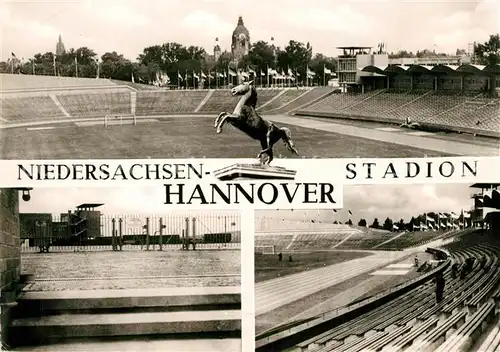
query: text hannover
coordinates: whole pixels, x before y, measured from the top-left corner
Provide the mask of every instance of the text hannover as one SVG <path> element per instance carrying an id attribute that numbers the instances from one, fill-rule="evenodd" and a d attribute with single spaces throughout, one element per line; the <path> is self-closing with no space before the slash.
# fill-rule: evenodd
<path id="1" fill-rule="evenodd" d="M 269 183 L 256 184 L 252 183 L 243 184 L 231 183 L 226 183 L 222 184 L 193 185 L 179 184 L 165 184 L 165 204 L 192 204 L 196 205 L 219 204 L 240 204 L 243 202 L 247 204 L 266 204 L 266 205 L 287 203 L 292 204 L 336 204 L 334 197 L 334 192 L 335 188 L 332 184 L 326 183 L 281 183 L 277 184 Z"/>

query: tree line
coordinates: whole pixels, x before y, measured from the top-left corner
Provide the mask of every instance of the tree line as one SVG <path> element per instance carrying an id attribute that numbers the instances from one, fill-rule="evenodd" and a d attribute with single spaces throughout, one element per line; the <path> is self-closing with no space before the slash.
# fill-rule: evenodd
<path id="1" fill-rule="evenodd" d="M 150 46 L 143 49 L 134 62 L 127 59 L 121 54 L 114 51 L 105 53 L 99 57 L 93 49 L 86 47 L 67 50 L 64 54 L 56 56 L 53 52 L 39 53 L 26 60 L 17 58 L 14 53 L 9 61 L 0 63 L 0 72 L 45 75 L 51 75 L 96 78 L 106 78 L 150 84 L 156 80 L 159 74 L 168 76 L 171 85 L 182 84 L 186 79 L 202 73 L 216 79 L 216 73 L 223 73 L 227 76 L 229 68 L 234 72 L 252 70 L 259 79 L 267 73 L 268 68 L 287 75 L 290 72 L 299 77 L 300 81 L 304 81 L 308 69 L 314 73 L 314 82 L 318 84 L 324 84 L 324 67 L 332 72 L 336 71 L 336 59 L 319 53 L 313 55 L 311 44 L 290 40 L 288 44 L 282 49 L 263 41 L 259 41 L 253 44 L 248 54 L 236 63 L 233 62 L 232 54 L 226 51 L 221 53 L 217 59 L 206 52 L 204 48 L 197 46 L 185 46 L 179 43 L 173 42 Z"/>
<path id="2" fill-rule="evenodd" d="M 290 71 L 298 82 L 304 83 L 309 75 L 312 83 L 324 85 L 330 76 L 325 74 L 325 68 L 332 73 L 336 72 L 337 64 L 336 58 L 317 53 L 313 55 L 313 49 L 311 44 L 290 40 L 285 47 L 279 48 L 265 41 L 259 41 L 253 44 L 248 54 L 236 63 L 233 63 L 232 54 L 226 51 L 221 53 L 217 59 L 200 46 L 187 46 L 174 42 L 169 42 L 144 48 L 135 61 L 131 61 L 115 51 L 105 53 L 99 57 L 93 49 L 87 47 L 73 48 L 58 56 L 52 52 L 38 53 L 29 59 L 17 58 L 13 52 L 10 59 L 0 63 L 0 72 L 45 75 L 71 76 L 94 78 L 99 77 L 150 84 L 156 81 L 159 75 L 168 75 L 169 85 L 179 85 L 201 73 L 213 78 L 213 83 L 223 72 L 227 77 L 228 70 L 250 70 L 255 72 L 258 79 L 267 79 L 267 72 L 268 68 L 287 75 Z M 484 43 L 475 43 L 473 57 L 474 63 L 486 65 L 500 63 L 500 34 L 494 34 Z M 444 56 L 429 50 L 421 50 L 416 53 L 401 51 L 389 54 L 390 58 Z M 457 49 L 457 54 L 465 53 L 464 49 Z"/>

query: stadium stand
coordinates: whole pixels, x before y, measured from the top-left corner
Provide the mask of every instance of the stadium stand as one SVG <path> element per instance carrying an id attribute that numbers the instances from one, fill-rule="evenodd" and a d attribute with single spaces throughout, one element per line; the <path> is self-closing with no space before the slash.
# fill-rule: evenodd
<path id="1" fill-rule="evenodd" d="M 207 91 L 190 91 L 178 90 L 176 91 L 162 91 L 150 92 L 142 91 L 137 93 L 136 110 L 136 114 L 140 116 L 169 114 L 186 113 L 193 113 L 197 107 L 207 95 Z"/>
<path id="2" fill-rule="evenodd" d="M 276 95 L 273 99 L 269 100 L 266 104 L 261 104 L 257 110 L 261 112 L 265 112 L 274 110 L 286 105 L 303 95 L 308 93 L 312 89 L 292 89 L 288 88 L 281 91 L 281 94 Z"/>
<path id="3" fill-rule="evenodd" d="M 125 90 L 125 91 L 90 93 L 69 94 L 63 95 L 64 94 L 57 95 L 57 98 L 65 110 L 73 117 L 82 117 L 103 116 L 109 114 L 129 114 L 131 111 L 131 96 L 129 91 Z"/>
<path id="4" fill-rule="evenodd" d="M 429 279 L 391 299 L 373 303 L 372 309 L 363 310 L 357 315 L 351 312 L 344 317 L 339 315 L 336 324 L 328 323 L 320 334 L 317 330 L 310 330 L 313 335 L 297 342 L 298 336 L 288 350 L 313 352 L 340 351 L 468 351 L 479 339 L 488 326 L 498 321 L 498 304 L 500 300 L 500 241 L 495 235 L 478 230 L 468 230 L 455 235 L 454 241 L 444 246 L 451 259 L 443 268 L 443 276 L 446 282 L 444 297 L 440 303 L 436 303 L 434 273 Z M 497 347 L 500 343 L 499 329 L 492 329 L 481 344 L 481 348 L 487 346 Z M 280 329 L 276 328 L 257 337 L 257 348 L 269 347 L 265 341 L 272 341 L 271 334 L 279 334 Z M 297 325 L 303 324 L 305 329 L 312 329 L 311 321 L 306 322 L 297 322 Z M 452 267 L 458 267 L 459 274 L 452 274 Z M 291 329 L 290 325 L 282 329 Z M 478 349 L 486 351 L 490 349 Z M 450 233 L 445 234 L 450 237 Z"/>
<path id="5" fill-rule="evenodd" d="M 2 118 L 10 122 L 17 122 L 39 120 L 50 118 L 57 118 L 64 117 L 64 113 L 60 109 L 55 102 L 50 96 L 44 95 L 46 96 L 29 96 L 7 97 L 0 100 Z"/>
<path id="6" fill-rule="evenodd" d="M 390 123 L 403 123 L 407 117 L 416 122 L 437 128 L 468 132 L 472 131 L 485 132 L 500 131 L 500 98 L 487 98 L 477 92 L 464 92 L 421 90 L 410 91 L 402 89 L 383 89 L 368 92 L 364 94 L 358 93 L 333 94 L 307 107 L 299 109 L 296 114 L 303 115 L 357 118 Z"/>
<path id="7" fill-rule="evenodd" d="M 315 87 L 300 95 L 296 98 L 285 105 L 281 107 L 271 110 L 267 110 L 263 113 L 283 114 L 292 112 L 300 108 L 304 108 L 326 97 L 332 93 L 333 89 L 329 87 Z"/>
<path id="8" fill-rule="evenodd" d="M 45 76 L 12 74 L 0 74 L 0 81 L 1 85 L 0 89 L 2 92 L 9 91 L 26 91 L 49 90 L 69 89 L 74 88 L 100 87 L 117 86 L 111 80 L 105 79 L 84 78 Z"/>

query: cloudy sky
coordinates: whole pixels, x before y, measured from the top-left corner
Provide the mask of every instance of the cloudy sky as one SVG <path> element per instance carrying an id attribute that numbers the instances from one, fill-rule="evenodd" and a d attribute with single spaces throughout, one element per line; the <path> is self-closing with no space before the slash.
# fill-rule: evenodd
<path id="1" fill-rule="evenodd" d="M 472 191 L 467 184 L 421 184 L 419 185 L 360 185 L 344 186 L 344 208 L 335 213 L 331 210 L 316 211 L 312 210 L 299 210 L 261 211 L 257 216 L 279 217 L 285 219 L 317 219 L 319 214 L 319 221 L 327 221 L 338 220 L 344 222 L 349 219 L 348 209 L 353 213 L 351 220 L 356 223 L 363 217 L 371 224 L 374 218 L 378 218 L 382 222 L 387 217 L 398 220 L 402 218 L 408 222 L 412 216 L 428 212 L 448 212 L 452 211 L 459 213 L 463 209 L 470 209 L 472 202 L 470 198 Z"/>
<path id="2" fill-rule="evenodd" d="M 336 46 L 349 45 L 375 46 L 380 42 L 386 42 L 388 51 L 403 49 L 414 51 L 425 48 L 452 53 L 458 48 L 467 49 L 468 43 L 487 40 L 488 36 L 499 31 L 500 3 L 496 0 L 425 1 L 411 2 L 400 0 L 371 1 L 299 0 L 161 0 L 28 0 L 7 0 L 0 3 L 0 13 L 2 60 L 7 59 L 12 51 L 19 57 L 27 58 L 38 52 L 54 51 L 58 35 L 62 35 L 66 48 L 85 46 L 91 47 L 100 55 L 107 51 L 118 51 L 134 61 L 144 47 L 169 41 L 201 46 L 211 53 L 215 37 L 219 37 L 222 49 L 230 49 L 231 34 L 236 25 L 238 16 L 242 16 L 251 36 L 251 41 L 269 40 L 272 35 L 281 47 L 290 39 L 311 42 L 314 52 L 321 52 L 328 55 L 337 55 Z"/>
<path id="3" fill-rule="evenodd" d="M 20 213 L 27 213 L 39 212 L 57 214 L 64 213 L 70 210 L 74 210 L 76 206 L 85 203 L 103 203 L 104 205 L 98 209 L 103 213 L 110 215 L 133 214 L 161 214 L 166 212 L 163 202 L 165 201 L 165 196 L 163 187 L 159 186 L 151 187 L 108 187 L 104 188 L 100 187 L 66 188 L 35 188 L 30 191 L 31 199 L 29 202 L 24 202 L 20 197 Z M 170 208 L 167 212 L 171 213 Z M 182 210 L 180 212 L 187 212 Z"/>
<path id="4" fill-rule="evenodd" d="M 353 212 L 352 220 L 356 222 L 361 218 L 372 220 L 376 217 L 383 220 L 388 216 L 395 219 L 403 218 L 408 221 L 413 215 L 432 211 L 439 212 L 454 211 L 458 213 L 464 208 L 469 209 L 472 203 L 470 196 L 472 191 L 467 184 L 429 184 L 425 185 L 360 185 L 344 186 L 344 209 L 338 211 L 335 215 L 335 219 L 345 221 L 349 218 L 348 209 Z M 164 195 L 161 187 L 119 187 L 117 188 L 36 188 L 31 191 L 31 198 L 29 202 L 20 201 L 20 212 L 25 213 L 39 212 L 57 214 L 63 213 L 69 210 L 74 210 L 77 205 L 84 203 L 105 203 L 100 209 L 104 214 L 112 215 L 129 214 L 161 214 L 166 212 L 162 203 Z M 275 216 L 291 219 L 316 219 L 319 213 L 315 210 L 303 211 L 299 210 L 289 211 L 260 211 L 261 216 Z M 332 221 L 334 213 L 330 210 L 322 210 L 319 215 L 322 221 Z"/>

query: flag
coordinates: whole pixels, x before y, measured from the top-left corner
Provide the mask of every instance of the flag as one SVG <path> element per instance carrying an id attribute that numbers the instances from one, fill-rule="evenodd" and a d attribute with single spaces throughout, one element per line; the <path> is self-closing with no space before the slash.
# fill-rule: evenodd
<path id="1" fill-rule="evenodd" d="M 132 71 L 131 75 L 131 79 L 132 83 L 135 83 L 134 75 Z"/>
<path id="2" fill-rule="evenodd" d="M 325 67 L 324 68 L 324 73 L 326 74 L 330 74 L 333 72 L 331 70 Z"/>
<path id="3" fill-rule="evenodd" d="M 451 218 L 456 220 L 457 219 L 460 217 L 455 213 L 453 212 L 450 213 Z"/>
<path id="4" fill-rule="evenodd" d="M 264 71 L 261 70 L 260 73 L 261 71 L 261 76 L 266 76 L 266 73 L 265 75 Z"/>
<path id="5" fill-rule="evenodd" d="M 393 224 L 393 230 L 397 230 L 400 228 L 395 224 Z"/>
<path id="6" fill-rule="evenodd" d="M 442 213 L 438 213 L 439 220 L 440 219 L 447 219 L 447 216 L 446 215 Z"/>
<path id="7" fill-rule="evenodd" d="M 181 82 L 183 79 L 183 78 L 180 74 L 178 70 L 178 78 Z"/>
<path id="8" fill-rule="evenodd" d="M 230 67 L 228 70 L 228 74 L 233 77 L 237 76 L 237 75 Z"/>
<path id="9" fill-rule="evenodd" d="M 426 221 L 433 222 L 435 222 L 434 218 L 430 217 L 426 215 Z"/>
<path id="10" fill-rule="evenodd" d="M 195 79 L 199 79 L 199 77 L 193 70 L 193 76 Z"/>
<path id="11" fill-rule="evenodd" d="M 14 58 L 16 58 L 16 55 L 12 52 L 11 51 L 11 56 Z"/>
<path id="12" fill-rule="evenodd" d="M 349 215 L 352 215 L 352 213 L 349 209 L 348 211 Z"/>
<path id="13" fill-rule="evenodd" d="M 201 77 L 203 78 L 207 78 L 207 76 L 203 73 L 205 72 L 201 71 Z"/>
<path id="14" fill-rule="evenodd" d="M 249 67 L 248 70 L 248 72 L 253 74 L 256 75 L 256 71 Z"/>
<path id="15" fill-rule="evenodd" d="M 269 67 L 268 66 L 267 72 L 268 70 L 267 74 L 270 75 L 276 75 L 277 73 L 277 71 Z"/>
<path id="16" fill-rule="evenodd" d="M 307 66 L 307 75 L 310 77 L 315 76 L 315 72 L 311 71 Z"/>

